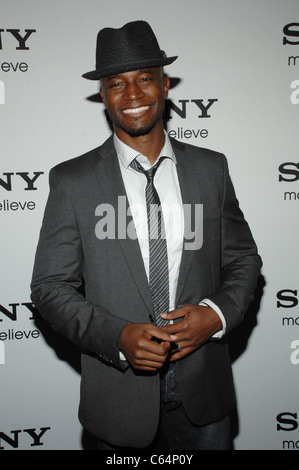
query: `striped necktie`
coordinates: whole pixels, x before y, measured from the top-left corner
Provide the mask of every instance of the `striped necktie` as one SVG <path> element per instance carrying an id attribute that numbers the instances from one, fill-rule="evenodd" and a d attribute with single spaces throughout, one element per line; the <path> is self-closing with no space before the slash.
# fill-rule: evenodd
<path id="1" fill-rule="evenodd" d="M 167 325 L 169 321 L 161 319 L 160 314 L 169 310 L 169 275 L 167 249 L 164 222 L 160 199 L 154 185 L 153 180 L 156 172 L 163 158 L 163 156 L 151 169 L 145 170 L 135 158 L 130 165 L 133 169 L 139 172 L 144 173 L 147 179 L 147 183 L 145 191 L 148 223 L 149 245 L 149 283 L 152 299 L 155 317 L 157 326 Z"/>

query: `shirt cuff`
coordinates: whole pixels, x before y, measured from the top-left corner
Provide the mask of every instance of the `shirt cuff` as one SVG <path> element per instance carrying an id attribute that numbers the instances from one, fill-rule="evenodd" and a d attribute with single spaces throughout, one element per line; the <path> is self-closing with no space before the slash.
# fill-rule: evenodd
<path id="1" fill-rule="evenodd" d="M 220 339 L 225 334 L 226 328 L 226 322 L 224 317 L 221 311 L 218 306 L 214 304 L 211 300 L 206 298 L 207 299 L 202 300 L 199 305 L 205 305 L 211 307 L 218 315 L 219 316 L 222 323 L 222 329 L 215 333 L 212 337 L 212 338 L 216 339 Z"/>

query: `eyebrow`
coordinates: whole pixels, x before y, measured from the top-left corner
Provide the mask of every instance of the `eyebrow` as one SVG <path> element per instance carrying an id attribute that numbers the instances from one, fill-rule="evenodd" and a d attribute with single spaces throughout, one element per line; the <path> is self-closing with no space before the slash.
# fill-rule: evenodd
<path id="1" fill-rule="evenodd" d="M 113 79 L 121 77 L 122 75 L 124 73 L 128 73 L 127 72 L 123 72 L 123 73 L 115 74 L 112 75 L 104 78 L 108 79 L 106 80 L 108 81 L 113 80 Z M 153 75 L 154 72 L 151 70 L 144 69 L 146 70 L 140 69 L 142 70 L 137 70 L 137 73 L 140 74 L 149 74 Z"/>
<path id="2" fill-rule="evenodd" d="M 138 70 L 138 73 L 143 74 L 144 73 L 153 74 L 154 73 L 153 70 L 149 70 L 145 69 L 146 70 L 141 69 L 143 70 Z"/>

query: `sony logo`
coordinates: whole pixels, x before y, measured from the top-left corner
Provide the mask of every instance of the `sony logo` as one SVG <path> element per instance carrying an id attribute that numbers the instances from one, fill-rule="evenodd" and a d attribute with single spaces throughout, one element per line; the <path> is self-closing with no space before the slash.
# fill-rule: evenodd
<path id="1" fill-rule="evenodd" d="M 44 172 L 33 172 L 33 177 L 29 177 L 29 172 L 19 172 L 15 173 L 11 172 L 6 172 L 8 173 L 3 173 L 3 176 L 7 178 L 5 179 L 7 180 L 0 178 L 0 186 L 1 186 L 7 191 L 12 191 L 12 176 L 15 179 L 16 176 L 20 177 L 24 182 L 25 180 L 26 185 L 24 188 L 25 191 L 28 191 L 37 190 L 37 187 L 34 186 L 34 184 L 40 175 L 44 174 Z"/>
<path id="2" fill-rule="evenodd" d="M 206 104 L 203 99 L 181 99 L 177 102 L 181 104 L 179 105 L 174 104 L 171 100 L 166 100 L 165 107 L 165 119 L 170 119 L 173 117 L 170 115 L 171 111 L 172 111 L 178 115 L 181 119 L 186 119 L 187 115 L 187 108 L 189 111 L 191 104 L 194 109 L 195 105 L 197 112 L 199 109 L 200 113 L 197 118 L 210 118 L 211 116 L 209 112 L 208 112 L 213 104 L 219 100 L 217 99 L 208 99 Z"/>
<path id="3" fill-rule="evenodd" d="M 280 175 L 279 176 L 279 182 L 283 181 L 290 182 L 294 182 L 298 180 L 299 180 L 299 163 L 289 162 L 285 162 L 280 165 L 279 168 Z"/>
<path id="4" fill-rule="evenodd" d="M 44 445 L 41 439 L 46 432 L 52 428 L 49 427 L 40 428 L 40 432 L 38 433 L 36 428 L 33 428 L 21 430 L 16 430 L 10 431 L 11 436 L 5 433 L 0 431 L 0 450 L 6 449 L 2 444 L 2 440 L 6 443 L 11 447 L 15 449 L 19 448 L 19 437 L 20 435 L 24 436 L 24 442 L 26 443 L 25 435 L 27 439 L 29 435 L 32 441 L 30 445 L 31 447 L 42 446 Z"/>
<path id="5" fill-rule="evenodd" d="M 20 29 L 9 29 L 3 30 L 5 29 L 0 29 L 0 50 L 2 50 L 2 33 L 5 33 L 5 31 L 11 35 L 15 38 L 18 44 L 16 47 L 16 50 L 29 50 L 29 48 L 26 44 L 26 43 L 31 34 L 37 31 L 34 29 L 25 29 L 25 34 L 22 36 L 20 33 Z"/>
<path id="6" fill-rule="evenodd" d="M 285 35 L 283 38 L 283 45 L 299 45 L 299 24 L 294 22 L 288 24 L 284 26 L 283 31 Z M 288 38 L 298 38 L 297 40 L 292 40 Z"/>
<path id="7" fill-rule="evenodd" d="M 13 303 L 9 304 L 9 307 L 11 307 L 11 310 L 9 310 L 2 305 L 0 303 L 0 312 L 4 315 L 10 320 L 13 321 L 17 321 L 19 308 L 17 308 L 21 305 L 25 307 L 30 311 L 32 315 L 29 319 L 32 320 L 40 318 L 39 312 L 38 311 L 32 302 L 25 302 L 20 304 L 18 303 Z M 4 321 L 2 320 L 4 319 L 0 318 L 0 322 Z"/>
<path id="8" fill-rule="evenodd" d="M 277 308 L 292 308 L 298 305 L 298 301 L 297 290 L 285 289 L 281 290 L 277 293 L 277 300 L 278 298 L 277 304 Z"/>

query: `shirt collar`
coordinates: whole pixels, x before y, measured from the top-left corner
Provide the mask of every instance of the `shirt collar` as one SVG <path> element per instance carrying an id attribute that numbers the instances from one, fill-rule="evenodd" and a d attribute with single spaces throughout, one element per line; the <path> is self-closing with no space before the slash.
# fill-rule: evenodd
<path id="1" fill-rule="evenodd" d="M 114 132 L 114 143 L 118 158 L 122 165 L 126 168 L 128 168 L 130 164 L 134 159 L 138 157 L 138 161 L 146 168 L 150 168 L 151 166 L 147 158 L 139 152 L 133 149 L 127 145 L 118 138 Z M 157 160 L 162 156 L 169 158 L 176 164 L 176 158 L 174 153 L 172 147 L 170 140 L 166 132 L 165 133 L 165 142 L 163 147 Z"/>

